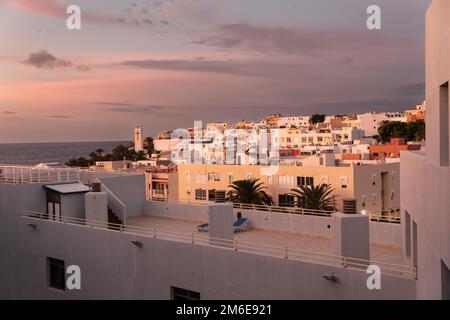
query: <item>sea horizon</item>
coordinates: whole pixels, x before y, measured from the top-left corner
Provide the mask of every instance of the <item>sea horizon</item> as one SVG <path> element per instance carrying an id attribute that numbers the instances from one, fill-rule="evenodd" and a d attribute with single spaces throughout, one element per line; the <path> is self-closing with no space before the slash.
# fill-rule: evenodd
<path id="1" fill-rule="evenodd" d="M 125 141 L 93 141 L 71 142 L 39 142 L 35 143 L 31 142 L 15 143 L 0 143 L 0 165 L 35 165 L 41 163 L 59 163 L 63 164 L 71 159 L 83 157 L 88 159 L 90 153 L 98 149 L 102 149 L 106 152 L 111 152 L 113 148 L 121 144 L 127 143 L 131 141 L 123 140 Z"/>

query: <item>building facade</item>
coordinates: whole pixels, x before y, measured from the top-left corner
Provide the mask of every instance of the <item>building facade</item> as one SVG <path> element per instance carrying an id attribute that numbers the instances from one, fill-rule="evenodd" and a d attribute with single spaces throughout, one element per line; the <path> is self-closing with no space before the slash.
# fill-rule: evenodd
<path id="1" fill-rule="evenodd" d="M 341 209 L 342 198 L 356 198 L 358 211 L 366 210 L 374 213 L 385 214 L 398 212 L 400 203 L 399 182 L 399 163 L 387 163 L 383 164 L 330 166 L 311 165 L 297 166 L 287 166 L 281 165 L 277 167 L 243 165 L 239 166 L 231 165 L 222 165 L 182 164 L 178 165 L 177 171 L 169 174 L 168 181 L 169 195 L 168 200 L 176 202 L 203 203 L 214 200 L 214 190 L 230 190 L 229 185 L 235 181 L 251 178 L 259 179 L 264 184 L 265 190 L 272 198 L 276 206 L 292 206 L 295 199 L 291 196 L 292 190 L 300 185 L 309 185 L 330 184 L 334 190 L 334 195 L 338 209 Z"/>
<path id="2" fill-rule="evenodd" d="M 425 152 L 403 152 L 401 163 L 401 207 L 404 224 L 403 239 L 404 261 L 418 268 L 417 299 L 450 299 L 450 173 L 449 160 L 450 156 L 449 135 L 449 91 L 450 69 L 449 59 L 450 51 L 448 46 L 450 42 L 450 2 L 446 0 L 434 0 L 426 15 L 426 103 L 427 107 L 426 126 L 426 136 L 427 144 Z"/>

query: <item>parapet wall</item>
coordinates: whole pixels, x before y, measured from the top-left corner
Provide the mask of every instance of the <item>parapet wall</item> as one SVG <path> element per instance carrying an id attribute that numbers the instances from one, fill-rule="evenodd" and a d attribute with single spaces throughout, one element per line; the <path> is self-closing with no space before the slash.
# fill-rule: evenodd
<path id="1" fill-rule="evenodd" d="M 294 214 L 279 213 L 251 210 L 234 209 L 234 214 L 241 212 L 243 217 L 248 218 L 250 227 L 263 230 L 284 232 L 301 233 L 316 236 L 331 237 L 331 218 L 319 216 Z M 162 202 L 146 201 L 144 208 L 145 215 L 192 221 L 204 222 L 208 222 L 208 205 Z M 401 224 L 370 222 L 370 242 L 378 244 L 401 247 Z"/>

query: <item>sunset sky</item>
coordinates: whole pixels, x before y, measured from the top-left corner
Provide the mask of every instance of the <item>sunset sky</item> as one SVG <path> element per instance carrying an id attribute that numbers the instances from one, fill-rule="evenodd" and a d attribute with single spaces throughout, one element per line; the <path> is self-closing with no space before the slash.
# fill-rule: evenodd
<path id="1" fill-rule="evenodd" d="M 328 114 L 402 110 L 413 107 L 424 99 L 424 14 L 431 0 L 133 0 L 129 1 L 113 0 L 0 0 L 0 142 L 129 140 L 135 124 L 142 124 L 146 135 L 152 135 L 161 130 L 192 127 L 194 120 L 213 121 L 259 120 L 272 112 L 286 115 L 307 115 L 318 111 Z M 366 28 L 366 9 L 372 3 L 382 7 L 382 30 L 371 31 Z M 82 29 L 71 31 L 66 28 L 66 7 L 71 4 L 80 5 L 82 12 Z"/>

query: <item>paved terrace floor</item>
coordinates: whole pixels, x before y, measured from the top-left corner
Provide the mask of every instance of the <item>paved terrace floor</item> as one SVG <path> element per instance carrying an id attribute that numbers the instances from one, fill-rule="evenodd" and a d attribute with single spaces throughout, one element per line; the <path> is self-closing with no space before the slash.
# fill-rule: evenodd
<path id="1" fill-rule="evenodd" d="M 240 241 L 267 245 L 279 247 L 286 247 L 293 249 L 310 252 L 316 252 L 326 254 L 332 254 L 331 243 L 331 239 L 324 237 L 313 236 L 297 233 L 293 233 L 270 231 L 254 229 L 235 233 L 235 240 Z M 132 226 L 144 228 L 155 229 L 159 231 L 169 231 L 190 235 L 192 234 L 207 237 L 207 233 L 198 231 L 197 226 L 202 223 L 192 221 L 178 220 L 147 216 L 138 216 L 140 217 L 127 218 L 126 224 Z M 371 244 L 370 249 L 371 260 L 381 262 L 399 265 L 402 265 L 401 250 L 397 247 L 377 245 Z"/>

